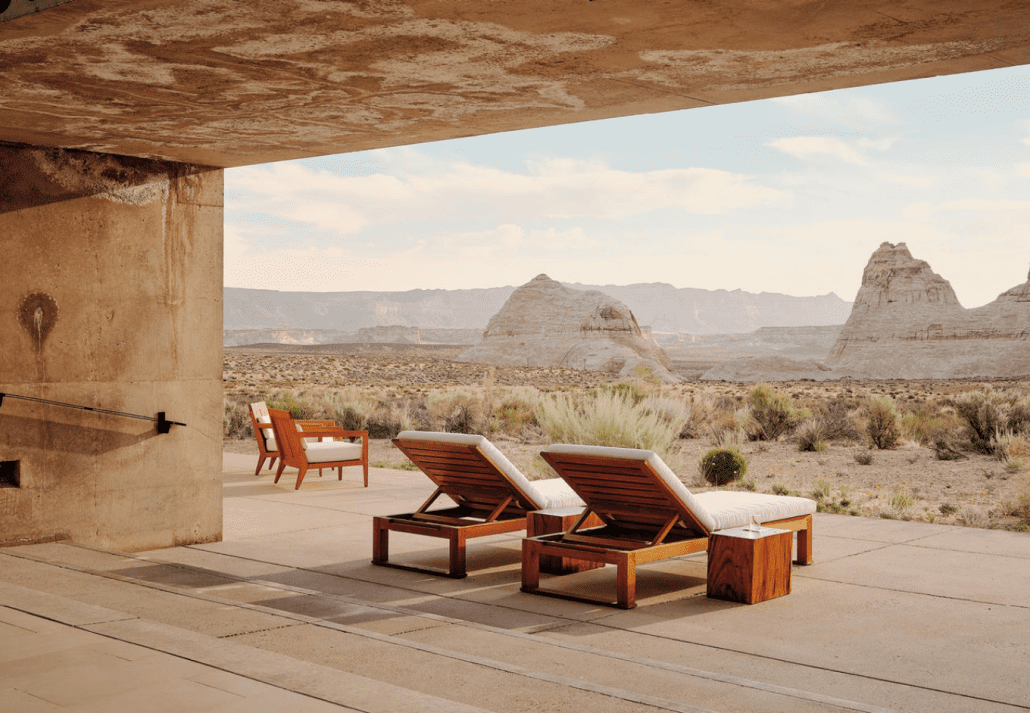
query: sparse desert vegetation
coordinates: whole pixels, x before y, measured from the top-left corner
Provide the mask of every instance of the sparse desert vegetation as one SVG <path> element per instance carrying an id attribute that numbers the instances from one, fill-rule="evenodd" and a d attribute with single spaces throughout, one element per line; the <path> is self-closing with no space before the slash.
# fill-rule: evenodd
<path id="1" fill-rule="evenodd" d="M 377 466 L 405 467 L 405 458 L 388 440 L 405 428 L 487 434 L 529 477 L 553 477 L 538 454 L 544 444 L 563 441 L 655 449 L 692 490 L 713 488 L 703 475 L 702 457 L 716 447 L 739 454 L 746 465 L 725 487 L 812 497 L 825 512 L 1030 531 L 1030 381 L 1008 380 L 782 382 L 769 385 L 701 381 L 666 386 L 644 375 L 621 381 L 593 371 L 455 364 L 448 349 L 392 349 L 303 354 L 227 350 L 224 361 L 226 449 L 255 451 L 246 404 L 259 399 L 301 417 L 333 419 L 348 429 L 368 429 L 373 440 L 372 462 Z"/>

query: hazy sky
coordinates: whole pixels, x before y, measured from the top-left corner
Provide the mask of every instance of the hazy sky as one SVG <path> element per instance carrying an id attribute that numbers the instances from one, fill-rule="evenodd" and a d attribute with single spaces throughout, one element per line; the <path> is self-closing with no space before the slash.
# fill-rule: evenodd
<path id="1" fill-rule="evenodd" d="M 669 113 L 618 119 L 226 170 L 225 286 L 310 291 L 445 289 L 521 285 L 541 272 L 563 282 L 622 285 L 640 282 L 666 282 L 678 287 L 777 292 L 800 296 L 832 293 L 854 300 L 868 256 L 882 241 L 901 242 L 951 283 L 964 307 L 979 306 L 1026 279 L 1030 262 L 1030 68 L 1017 68 Z"/>

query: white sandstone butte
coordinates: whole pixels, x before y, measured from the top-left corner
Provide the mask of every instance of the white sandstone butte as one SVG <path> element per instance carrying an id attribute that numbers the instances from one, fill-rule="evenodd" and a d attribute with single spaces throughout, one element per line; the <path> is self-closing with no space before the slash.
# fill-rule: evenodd
<path id="1" fill-rule="evenodd" d="M 671 371 L 671 361 L 649 332 L 641 329 L 630 310 L 622 303 L 599 291 L 570 289 L 542 274 L 514 291 L 502 308 L 490 319 L 480 343 L 459 355 L 458 361 L 508 366 L 561 367 L 599 371 L 632 377 L 650 370 L 667 384 L 682 380 Z"/>
<path id="2" fill-rule="evenodd" d="M 892 244 L 885 241 L 872 255 L 864 271 L 861 285 L 850 316 L 824 365 L 836 372 L 853 376 L 881 379 L 976 378 L 1022 377 L 1030 375 L 1030 280 L 1003 293 L 992 303 L 968 310 L 959 303 L 949 282 L 932 271 L 927 262 L 914 259 L 904 243 Z"/>

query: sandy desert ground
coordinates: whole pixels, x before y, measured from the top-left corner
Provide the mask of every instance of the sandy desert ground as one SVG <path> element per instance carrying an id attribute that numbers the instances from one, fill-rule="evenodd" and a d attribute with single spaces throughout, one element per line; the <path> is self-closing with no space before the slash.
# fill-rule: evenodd
<path id="1" fill-rule="evenodd" d="M 761 492 L 788 492 L 818 499 L 826 509 L 860 516 L 905 518 L 949 524 L 1026 530 L 1030 516 L 1030 471 L 1013 472 L 995 457 L 970 453 L 964 460 L 938 461 L 932 449 L 910 441 L 895 450 L 872 450 L 864 443 L 832 441 L 824 452 L 801 452 L 790 439 L 773 442 L 748 442 L 742 450 L 749 462 L 747 475 L 737 487 L 751 487 Z M 227 397 L 262 399 L 273 392 L 314 387 L 337 388 L 354 385 L 399 397 L 459 386 L 496 385 L 532 385 L 543 391 L 587 388 L 614 381 L 602 374 L 575 370 L 474 365 L 451 362 L 462 347 L 422 345 L 324 345 L 317 347 L 268 345 L 225 349 L 224 378 Z M 831 382 L 779 382 L 775 387 L 805 404 L 836 398 L 855 400 L 870 394 L 890 394 L 902 408 L 938 402 L 965 391 L 982 389 L 987 382 L 969 380 L 864 382 L 847 380 Z M 686 398 L 700 394 L 741 403 L 753 384 L 692 381 L 662 388 L 665 395 Z M 532 477 L 543 477 L 545 467 L 537 456 L 545 441 L 525 442 L 496 435 L 490 438 L 518 467 Z M 674 469 L 693 490 L 704 490 L 696 469 L 697 460 L 712 445 L 703 438 L 680 441 Z M 387 439 L 372 440 L 372 464 L 397 467 L 406 459 Z M 226 450 L 257 453 L 253 439 L 225 441 Z M 1017 388 L 1030 394 L 1030 381 L 991 381 L 996 389 Z M 871 454 L 872 462 L 864 466 L 857 460 Z"/>

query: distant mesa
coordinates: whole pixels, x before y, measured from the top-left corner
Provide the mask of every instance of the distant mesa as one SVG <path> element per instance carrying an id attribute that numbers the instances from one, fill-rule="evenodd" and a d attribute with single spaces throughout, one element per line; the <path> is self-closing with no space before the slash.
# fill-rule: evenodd
<path id="1" fill-rule="evenodd" d="M 811 378 L 818 380 L 841 378 L 902 379 L 1003 378 L 1030 376 L 1030 280 L 1002 293 L 993 303 L 973 309 L 962 308 L 949 282 L 932 270 L 926 261 L 914 259 L 905 244 L 884 242 L 872 255 L 863 273 L 862 283 L 850 315 L 826 360 L 821 363 L 783 359 L 738 359 L 720 363 L 701 376 L 707 380 L 757 381 Z"/>
<path id="2" fill-rule="evenodd" d="M 850 316 L 828 358 L 827 366 L 838 371 L 874 378 L 1004 378 L 1030 375 L 1030 280 L 1003 293 L 992 303 L 968 310 L 960 305 L 949 282 L 932 271 L 925 261 L 914 259 L 904 243 L 893 244 L 884 242 L 872 255 L 864 271 L 862 283 Z"/>
<path id="3" fill-rule="evenodd" d="M 668 384 L 682 380 L 670 370 L 672 365 L 667 355 L 654 339 L 649 329 L 640 327 L 629 308 L 617 300 L 599 291 L 571 289 L 542 274 L 515 290 L 488 323 L 481 342 L 459 356 L 458 361 L 511 366 L 559 367 L 599 371 L 626 376 L 636 375 L 648 369 Z"/>

